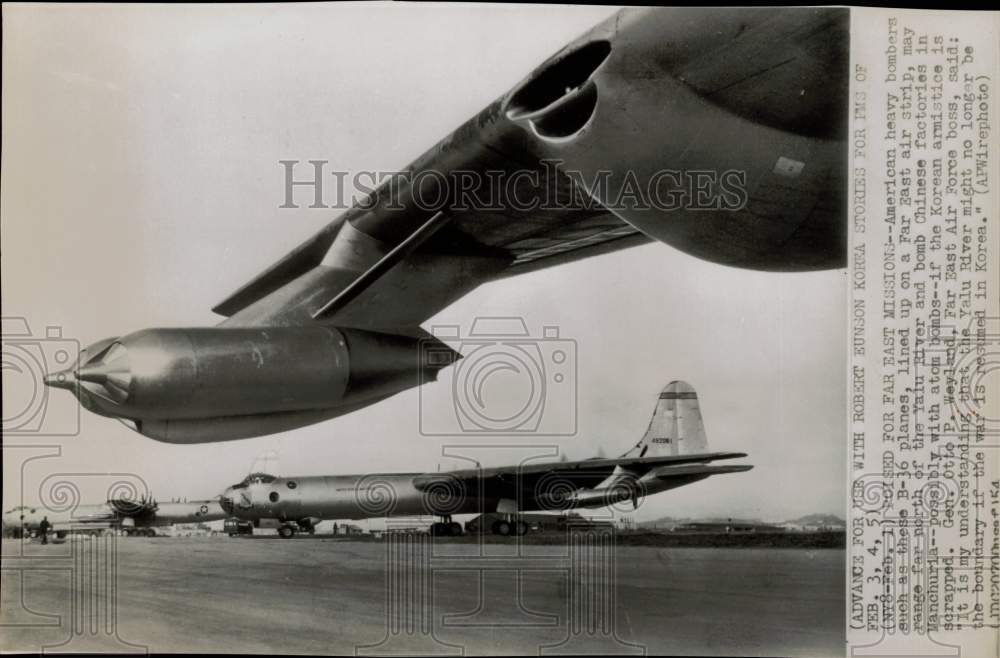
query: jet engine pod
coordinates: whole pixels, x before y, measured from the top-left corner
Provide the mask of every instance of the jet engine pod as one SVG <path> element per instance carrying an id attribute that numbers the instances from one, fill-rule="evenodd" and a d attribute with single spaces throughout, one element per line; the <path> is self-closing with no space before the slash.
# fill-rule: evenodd
<path id="1" fill-rule="evenodd" d="M 77 365 L 77 370 L 51 375 L 52 385 L 72 389 L 90 410 L 125 421 L 129 427 L 151 438 L 180 443 L 243 438 L 287 430 L 335 417 L 436 378 L 438 370 L 453 363 L 460 355 L 432 337 L 392 335 L 362 330 L 309 326 L 305 327 L 149 329 L 96 344 Z"/>
<path id="2" fill-rule="evenodd" d="M 380 399 L 436 379 L 439 371 L 455 362 L 461 355 L 429 334 L 422 338 L 389 334 L 353 329 L 341 329 L 350 354 L 350 372 L 347 390 L 343 402 L 349 405 L 372 399 Z"/>
<path id="3" fill-rule="evenodd" d="M 201 418 L 213 416 L 309 409 L 334 404 L 342 398 L 346 390 L 349 371 L 346 342 L 338 330 L 320 327 L 146 329 L 118 339 L 80 364 L 75 376 L 79 383 L 79 393 L 108 415 L 129 418 Z"/>

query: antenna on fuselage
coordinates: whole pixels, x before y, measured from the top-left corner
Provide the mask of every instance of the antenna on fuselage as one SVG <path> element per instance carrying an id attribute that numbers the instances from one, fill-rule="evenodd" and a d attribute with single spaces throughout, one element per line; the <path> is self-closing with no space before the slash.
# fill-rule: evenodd
<path id="1" fill-rule="evenodd" d="M 262 473 L 273 475 L 278 475 L 280 468 L 280 457 L 278 451 L 274 449 L 269 449 L 254 458 L 247 474 Z"/>

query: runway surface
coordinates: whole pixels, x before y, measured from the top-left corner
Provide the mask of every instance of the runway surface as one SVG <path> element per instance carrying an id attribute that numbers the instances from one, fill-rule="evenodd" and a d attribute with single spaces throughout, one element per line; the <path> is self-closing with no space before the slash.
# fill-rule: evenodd
<path id="1" fill-rule="evenodd" d="M 50 546 L 4 539 L 0 649 L 37 651 L 46 646 L 62 651 L 147 649 L 160 652 L 357 653 L 511 654 L 566 653 L 653 653 L 715 655 L 841 656 L 844 651 L 844 550 L 616 547 L 598 538 L 583 538 L 570 545 L 539 545 L 449 543 L 420 535 L 379 541 L 353 541 L 330 538 L 105 538 L 73 540 Z"/>

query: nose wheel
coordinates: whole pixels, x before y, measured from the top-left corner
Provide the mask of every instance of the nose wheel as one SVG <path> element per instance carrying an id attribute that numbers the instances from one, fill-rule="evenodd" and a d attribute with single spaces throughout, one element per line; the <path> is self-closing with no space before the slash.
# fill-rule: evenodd
<path id="1" fill-rule="evenodd" d="M 279 536 L 286 539 L 291 538 L 296 534 L 296 528 L 290 524 L 284 524 L 278 527 L 278 532 Z"/>

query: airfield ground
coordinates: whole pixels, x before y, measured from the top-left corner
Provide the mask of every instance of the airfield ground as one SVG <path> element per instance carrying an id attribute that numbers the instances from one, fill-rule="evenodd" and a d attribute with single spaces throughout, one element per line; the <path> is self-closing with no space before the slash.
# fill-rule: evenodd
<path id="1" fill-rule="evenodd" d="M 838 549 L 742 548 L 690 548 L 616 545 L 585 538 L 569 546 L 504 543 L 481 544 L 413 536 L 377 541 L 308 537 L 285 540 L 274 537 L 109 538 L 76 539 L 53 545 L 4 539 L 0 651 L 37 651 L 47 646 L 58 651 L 147 650 L 159 652 L 354 653 L 518 654 L 557 653 L 631 653 L 643 647 L 651 654 L 834 656 L 844 652 L 844 550 Z"/>

